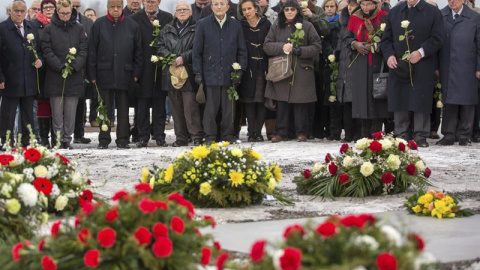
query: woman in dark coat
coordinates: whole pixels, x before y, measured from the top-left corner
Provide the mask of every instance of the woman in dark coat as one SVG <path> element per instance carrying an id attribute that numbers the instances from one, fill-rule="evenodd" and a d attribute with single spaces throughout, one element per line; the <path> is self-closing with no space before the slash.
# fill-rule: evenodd
<path id="1" fill-rule="evenodd" d="M 271 25 L 270 21 L 265 17 L 261 16 L 262 9 L 256 1 L 250 0 L 241 0 L 238 6 L 238 11 L 242 26 L 248 54 L 248 64 L 239 89 L 240 101 L 245 103 L 245 113 L 247 118 L 248 126 L 248 142 L 259 142 L 264 141 L 261 131 L 266 118 L 266 109 L 264 105 L 265 88 L 266 84 L 265 76 L 268 68 L 268 58 L 263 49 L 263 44 Z"/>
<path id="2" fill-rule="evenodd" d="M 84 83 L 83 71 L 87 56 L 87 39 L 85 31 L 82 25 L 76 22 L 77 13 L 69 0 L 60 0 L 57 4 L 57 11 L 52 18 L 52 23 L 45 28 L 41 41 L 44 57 L 47 64 L 45 83 L 48 86 L 45 90 L 45 96 L 50 98 L 50 104 L 52 108 L 53 126 L 55 131 L 61 134 L 60 140 L 62 149 L 71 149 L 70 143 L 74 129 L 76 110 L 79 97 L 84 96 Z M 73 68 L 72 73 L 65 78 L 62 75 L 66 63 Z M 67 61 L 66 59 L 67 54 L 73 55 L 75 60 Z"/>
<path id="3" fill-rule="evenodd" d="M 369 36 L 376 32 L 386 20 L 388 12 L 380 10 L 380 5 L 378 0 L 363 0 L 360 2 L 361 10 L 350 17 L 347 27 L 347 31 L 344 40 L 345 46 L 350 46 L 351 51 L 350 63 L 348 68 L 352 69 L 353 74 L 348 78 L 355 87 L 353 94 L 352 107 L 352 117 L 362 119 L 362 137 L 371 137 L 371 133 L 381 131 L 384 119 L 389 117 L 386 99 L 373 99 L 373 73 L 380 73 L 381 65 L 384 60 L 378 44 L 373 44 Z M 383 72 L 387 72 L 388 68 L 385 62 Z M 373 54 L 370 46 L 376 46 Z"/>
<path id="4" fill-rule="evenodd" d="M 300 7 L 296 0 L 287 0 L 283 6 L 277 21 L 271 28 L 265 40 L 264 46 L 264 50 L 267 55 L 276 56 L 292 53 L 292 69 L 295 69 L 294 75 L 283 80 L 273 83 L 268 81 L 265 96 L 278 101 L 276 135 L 272 138 L 272 142 L 276 143 L 288 139 L 288 134 L 289 126 L 294 124 L 297 141 L 302 142 L 307 141 L 308 129 L 308 107 L 306 103 L 311 103 L 317 100 L 314 82 L 314 74 L 313 67 L 314 57 L 321 53 L 321 41 L 315 29 L 311 23 L 303 19 Z M 297 22 L 301 24 L 305 34 L 302 40 L 303 45 L 299 47 L 294 47 L 289 41 L 291 34 L 295 31 Z M 291 121 L 289 115 L 292 109 L 294 122 Z"/>

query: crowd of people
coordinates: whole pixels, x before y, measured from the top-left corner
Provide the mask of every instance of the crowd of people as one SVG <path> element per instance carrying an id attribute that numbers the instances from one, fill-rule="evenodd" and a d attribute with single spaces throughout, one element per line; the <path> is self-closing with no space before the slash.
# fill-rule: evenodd
<path id="1" fill-rule="evenodd" d="M 72 149 L 72 143 L 91 143 L 90 139 L 84 137 L 85 122 L 99 128 L 98 149 L 107 149 L 111 141 L 111 127 L 116 124 L 116 147 L 126 150 L 132 142 L 138 147 L 147 147 L 149 140 L 155 140 L 157 146 L 166 146 L 165 126 L 168 121 L 167 110 L 173 115 L 175 139 L 171 146 L 199 145 L 206 142 L 238 140 L 241 126 L 247 124 L 248 142 L 261 142 L 267 139 L 274 143 L 290 140 L 303 142 L 317 138 L 350 142 L 380 131 L 408 140 L 413 139 L 421 147 L 428 147 L 427 138 L 438 139 L 436 145 L 469 145 L 480 140 L 478 93 L 480 74 L 480 17 L 471 0 L 448 0 L 448 5 L 440 10 L 432 0 L 406 0 L 391 7 L 389 0 L 324 0 L 320 7 L 316 1 L 282 0 L 272 8 L 267 0 L 240 0 L 238 4 L 225 0 L 197 0 L 192 4 L 181 0 L 177 3 L 173 14 L 160 9 L 160 0 L 111 0 L 107 1 L 107 15 L 98 17 L 95 10 L 88 8 L 81 13 L 81 0 L 34 0 L 29 6 L 22 0 L 15 0 L 7 6 L 8 19 L 0 23 L 0 147 L 4 147 L 8 130 L 26 133 L 28 125 L 32 125 L 40 143 L 48 147 L 60 144 L 61 149 Z M 291 61 L 292 75 L 280 80 L 268 80 L 270 58 L 287 56 Z M 27 145 L 30 136 L 19 136 L 18 144 Z M 107 111 L 97 121 L 99 105 Z M 128 110 L 134 108 L 134 122 L 130 122 Z M 441 122 L 442 140 L 437 133 Z M 86 116 L 88 98 L 90 115 Z"/>

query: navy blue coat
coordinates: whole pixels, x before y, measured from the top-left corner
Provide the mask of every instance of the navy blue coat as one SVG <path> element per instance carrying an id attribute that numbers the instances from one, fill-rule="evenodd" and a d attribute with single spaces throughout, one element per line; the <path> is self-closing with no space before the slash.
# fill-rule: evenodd
<path id="1" fill-rule="evenodd" d="M 247 65 L 247 52 L 242 27 L 239 21 L 227 16 L 222 29 L 213 14 L 198 21 L 194 40 L 193 53 L 193 72 L 196 74 L 203 74 L 204 82 L 207 86 L 231 86 L 230 73 L 233 71 L 232 64 L 236 62 L 240 64 L 244 72 Z"/>
<path id="2" fill-rule="evenodd" d="M 28 44 L 27 40 L 19 34 L 16 26 L 10 18 L 0 23 L 0 83 L 5 82 L 5 89 L 0 90 L 0 95 L 7 97 L 20 97 L 33 96 L 37 94 L 36 70 L 32 64 L 35 60 L 34 54 L 27 48 Z M 33 42 L 41 59 L 40 39 L 37 30 L 30 21 L 24 20 L 23 24 L 25 32 L 25 36 L 32 32 L 35 38 Z"/>

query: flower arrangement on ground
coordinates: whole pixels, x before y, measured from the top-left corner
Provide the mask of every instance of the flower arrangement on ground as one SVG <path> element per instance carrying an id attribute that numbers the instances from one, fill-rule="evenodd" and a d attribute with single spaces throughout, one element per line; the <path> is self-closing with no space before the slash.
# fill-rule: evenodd
<path id="1" fill-rule="evenodd" d="M 34 144 L 34 135 L 30 135 L 32 144 L 23 148 L 10 148 L 8 141 L 6 152 L 0 154 L 0 226 L 1 230 L 0 239 L 5 239 L 13 235 L 30 239 L 32 235 L 32 231 L 36 229 L 39 224 L 48 220 L 48 213 L 56 213 L 73 212 L 86 202 L 92 202 L 93 194 L 89 188 L 93 187 L 85 174 L 79 173 L 76 169 L 77 163 L 63 156 L 59 153 Z"/>
<path id="2" fill-rule="evenodd" d="M 413 140 L 408 142 L 400 138 L 394 138 L 390 136 L 386 136 L 381 132 L 372 134 L 373 139 L 367 138 L 360 139 L 355 144 L 355 148 L 360 151 L 355 151 L 347 144 L 343 144 L 340 149 L 340 155 L 334 156 L 327 154 L 324 162 L 315 164 L 312 170 L 306 169 L 301 176 L 295 177 L 293 182 L 297 184 L 297 191 L 302 194 L 333 198 L 337 196 L 354 197 L 364 197 L 372 195 L 382 195 L 399 193 L 403 192 L 412 185 L 422 189 L 431 185 L 428 180 L 432 171 L 426 166 L 424 161 L 418 156 L 417 145 Z"/>
<path id="3" fill-rule="evenodd" d="M 417 234 L 402 235 L 396 228 L 390 225 L 381 224 L 375 217 L 369 214 L 353 215 L 344 217 L 332 216 L 318 225 L 311 221 L 304 225 L 297 224 L 289 226 L 285 229 L 282 242 L 276 245 L 272 244 L 271 253 L 267 252 L 268 243 L 264 240 L 260 240 L 254 243 L 249 254 L 249 266 L 241 268 L 247 270 L 260 270 L 335 269 L 364 270 L 368 269 L 389 270 L 399 270 L 430 269 L 430 264 L 434 262 L 433 256 L 423 251 L 425 244 L 423 239 Z"/>
<path id="4" fill-rule="evenodd" d="M 51 229 L 51 234 L 35 243 L 20 242 L 13 247 L 10 254 L 2 254 L 0 261 L 9 256 L 9 262 L 2 265 L 2 269 L 67 269 L 129 269 L 180 270 L 197 269 L 196 266 L 209 264 L 212 257 L 217 252 L 208 245 L 212 237 L 208 234 L 202 235 L 197 229 L 215 225 L 213 218 L 206 216 L 200 219 L 193 219 L 195 210 L 192 204 L 179 194 L 171 194 L 167 196 L 157 193 L 152 193 L 152 189 L 149 184 L 136 184 L 134 193 L 129 193 L 123 190 L 116 192 L 112 198 L 113 205 L 97 203 L 86 203 L 76 217 L 73 225 L 65 224 L 59 221 L 54 223 Z"/>
<path id="5" fill-rule="evenodd" d="M 466 217 L 474 214 L 470 211 L 465 209 L 461 209 L 459 205 L 459 199 L 455 196 L 447 194 L 443 192 L 437 192 L 434 190 L 429 190 L 425 192 L 424 190 L 420 190 L 407 198 L 407 202 L 405 204 L 409 213 L 417 215 L 426 216 L 437 217 L 438 219 L 447 218 L 462 217 Z"/>
<path id="6" fill-rule="evenodd" d="M 208 145 L 201 145 L 181 154 L 166 168 L 161 169 L 155 166 L 152 170 L 143 169 L 142 176 L 142 182 L 149 182 L 156 192 L 167 194 L 173 192 L 182 193 L 197 206 L 202 207 L 241 207 L 261 203 L 267 193 L 283 203 L 292 204 L 289 200 L 283 197 L 276 187 L 282 178 L 281 168 L 277 164 L 270 165 L 260 162 L 262 156 L 251 148 L 241 148 L 236 146 L 229 148 L 229 142 L 221 142 Z"/>

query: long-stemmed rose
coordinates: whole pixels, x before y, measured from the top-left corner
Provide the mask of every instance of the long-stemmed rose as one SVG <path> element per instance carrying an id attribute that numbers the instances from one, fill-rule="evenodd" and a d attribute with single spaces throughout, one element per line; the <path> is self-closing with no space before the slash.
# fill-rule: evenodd
<path id="1" fill-rule="evenodd" d="M 409 70 L 410 76 L 411 86 L 413 86 L 412 68 L 411 65 L 410 61 L 408 59 L 411 53 L 409 45 L 409 40 L 410 38 L 409 33 L 413 32 L 411 31 L 413 30 L 408 30 L 408 27 L 410 23 L 408 20 L 405 20 L 401 22 L 401 27 L 405 29 L 405 31 L 404 35 L 400 35 L 399 37 L 399 41 L 403 41 L 404 40 L 406 41 L 407 49 L 401 59 L 402 60 L 407 61 L 409 66 Z"/>
<path id="2" fill-rule="evenodd" d="M 171 54 L 171 53 L 163 57 L 155 55 L 152 55 L 151 57 L 151 61 L 154 65 L 155 63 L 155 76 L 154 81 L 156 84 L 157 72 L 158 66 L 157 62 L 161 61 L 162 66 L 162 70 L 163 70 L 168 66 L 172 65 L 175 61 L 177 56 L 175 55 L 177 54 Z"/>
<path id="3" fill-rule="evenodd" d="M 96 83 L 94 83 L 97 92 L 99 107 L 98 105 L 97 111 L 98 115 L 96 121 L 101 124 L 101 129 L 103 132 L 107 132 L 108 130 L 108 126 L 110 123 L 110 121 L 108 117 L 108 110 L 105 104 L 104 105 L 104 101 L 99 92 L 98 87 Z"/>
<path id="4" fill-rule="evenodd" d="M 158 37 L 160 33 L 160 26 L 161 26 L 158 20 L 154 20 L 152 23 L 154 27 L 154 31 L 152 33 L 153 40 L 151 42 L 149 46 L 152 47 L 154 47 L 157 41 Z"/>
<path id="5" fill-rule="evenodd" d="M 233 112 L 234 105 L 234 101 L 238 100 L 239 98 L 239 96 L 234 85 L 231 85 L 227 90 L 228 99 L 231 101 L 232 101 L 232 110 Z M 241 68 L 240 64 L 235 62 L 235 63 L 231 64 L 233 69 L 231 73 L 231 80 L 232 82 L 240 78 L 239 72 L 241 69 Z M 232 115 L 232 122 L 233 120 L 233 113 Z"/>
<path id="6" fill-rule="evenodd" d="M 77 52 L 76 48 L 73 47 L 69 49 L 69 53 L 65 56 L 66 62 L 63 69 L 62 70 L 62 76 L 64 79 L 62 93 L 62 97 L 61 101 L 63 101 L 64 94 L 66 81 L 66 78 L 73 73 L 73 68 L 70 64 L 75 60 L 75 56 Z"/>
<path id="7" fill-rule="evenodd" d="M 330 62 L 329 66 L 331 70 L 330 80 L 331 78 L 330 85 L 330 91 L 329 102 L 333 102 L 332 103 L 336 101 L 337 90 L 336 87 L 336 83 L 338 76 L 338 70 L 339 66 L 337 62 L 335 60 L 335 55 L 332 54 L 328 56 L 328 61 Z"/>
<path id="8" fill-rule="evenodd" d="M 34 44 L 33 42 L 35 38 L 33 34 L 32 33 L 28 33 L 26 37 L 27 41 L 30 45 L 27 46 L 28 49 L 34 54 L 35 60 L 38 60 L 39 58 L 38 54 L 35 49 Z M 40 94 L 39 81 L 39 77 L 38 68 L 36 68 L 36 74 L 37 78 L 36 83 L 37 81 L 37 89 L 39 94 Z M 33 62 L 32 65 L 35 66 L 35 62 Z"/>
<path id="9" fill-rule="evenodd" d="M 379 29 L 372 33 L 369 32 L 368 35 L 367 43 L 370 44 L 370 52 L 373 54 L 379 51 L 379 44 L 381 40 L 381 38 L 385 29 L 386 25 L 385 23 L 382 23 Z M 358 57 L 360 53 L 357 52 L 357 54 L 353 60 L 349 65 L 348 68 L 350 68 L 356 60 Z"/>
<path id="10" fill-rule="evenodd" d="M 303 24 L 301 23 L 296 23 L 295 26 L 296 30 L 293 32 L 288 40 L 293 46 L 298 47 L 302 46 L 303 44 L 303 39 L 305 35 L 305 33 L 303 29 Z M 296 55 L 295 60 L 294 68 L 293 72 L 292 79 L 290 84 L 293 85 L 294 83 L 296 69 L 298 58 Z"/>

